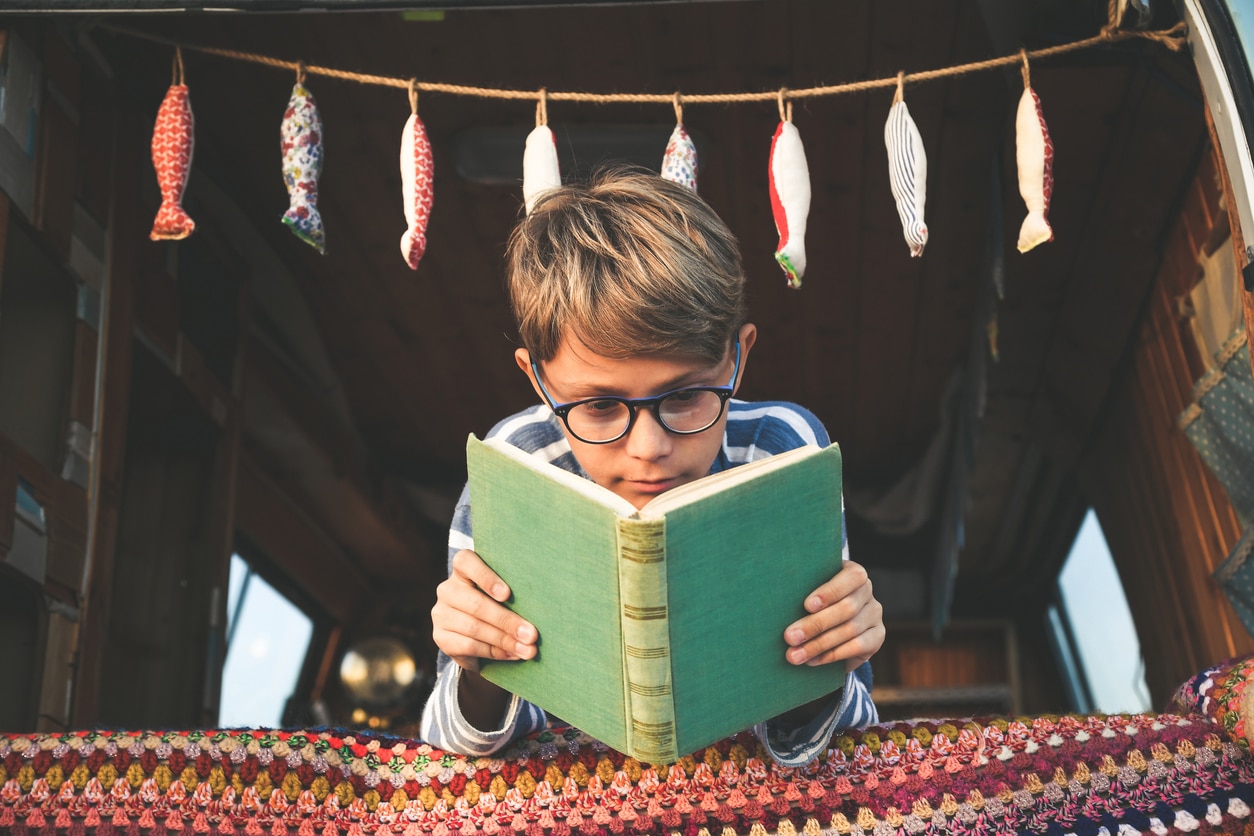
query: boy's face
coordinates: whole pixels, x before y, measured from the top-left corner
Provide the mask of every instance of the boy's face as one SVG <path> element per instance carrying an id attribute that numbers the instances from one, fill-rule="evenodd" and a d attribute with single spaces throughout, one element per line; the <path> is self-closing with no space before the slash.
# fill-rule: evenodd
<path id="1" fill-rule="evenodd" d="M 639 508 L 659 494 L 707 475 L 722 445 L 727 414 L 725 409 L 716 423 L 705 431 L 689 435 L 674 434 L 663 427 L 650 408 L 637 408 L 635 421 L 626 435 L 611 443 L 590 444 L 573 437 L 563 424 L 563 428 L 577 461 L 594 481 Z M 724 386 L 732 379 L 735 353 L 730 348 L 721 361 L 712 365 L 707 361 L 669 354 L 642 355 L 623 359 L 606 358 L 595 353 L 578 341 L 564 340 L 552 358 L 539 365 L 544 387 L 557 404 L 601 396 L 645 398 L 692 386 Z M 756 327 L 748 323 L 740 328 L 740 372 L 736 381 L 737 388 L 756 337 Z M 543 401 L 544 396 L 533 374 L 529 352 L 523 348 L 516 350 L 516 360 Z"/>

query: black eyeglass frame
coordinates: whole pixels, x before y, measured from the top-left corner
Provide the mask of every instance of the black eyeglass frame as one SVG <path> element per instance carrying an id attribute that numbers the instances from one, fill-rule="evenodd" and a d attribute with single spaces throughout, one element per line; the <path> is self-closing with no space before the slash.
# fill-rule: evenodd
<path id="1" fill-rule="evenodd" d="M 537 363 L 533 358 L 530 362 L 535 379 L 549 407 L 563 422 L 573 437 L 586 444 L 607 444 L 615 442 L 629 434 L 636 420 L 638 408 L 649 408 L 660 425 L 669 432 L 678 435 L 694 435 L 708 430 L 716 424 L 725 412 L 727 402 L 733 395 L 739 372 L 741 357 L 739 339 L 734 342 L 735 360 L 731 381 L 725 386 L 706 386 L 684 387 L 652 397 L 631 399 L 615 396 L 598 396 L 559 404 L 555 402 L 542 381 Z M 662 417 L 660 408 L 662 401 L 677 394 L 698 391 L 710 391 L 720 398 L 720 410 L 706 426 L 693 430 L 677 430 L 670 427 Z M 605 401 L 620 403 L 627 407 L 629 416 L 627 423 L 621 433 L 611 438 L 600 440 L 585 439 L 572 429 L 569 422 L 569 413 L 575 408 L 584 404 Z"/>

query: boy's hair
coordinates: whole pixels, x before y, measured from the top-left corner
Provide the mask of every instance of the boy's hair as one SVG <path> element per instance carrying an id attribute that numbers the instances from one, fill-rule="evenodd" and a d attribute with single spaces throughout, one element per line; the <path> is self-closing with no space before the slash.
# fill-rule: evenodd
<path id="1" fill-rule="evenodd" d="M 512 233 L 507 252 L 507 280 L 513 312 L 524 344 L 536 362 L 551 359 L 564 338 L 574 338 L 599 355 L 614 358 L 656 353 L 676 353 L 716 362 L 723 360 L 732 336 L 744 322 L 744 274 L 737 242 L 722 220 L 692 190 L 647 172 L 617 168 L 599 171 L 585 184 L 561 186 L 543 195 Z"/>

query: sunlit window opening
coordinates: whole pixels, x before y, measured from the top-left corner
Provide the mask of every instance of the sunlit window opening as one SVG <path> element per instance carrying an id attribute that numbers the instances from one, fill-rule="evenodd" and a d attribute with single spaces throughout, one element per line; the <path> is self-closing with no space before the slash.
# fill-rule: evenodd
<path id="1" fill-rule="evenodd" d="M 256 574 L 244 558 L 233 554 L 230 570 L 227 631 L 227 652 L 224 667 L 219 722 L 223 728 L 244 727 L 276 727 L 280 725 L 284 706 L 293 692 L 312 636 L 313 626 L 310 618 Z"/>
<path id="2" fill-rule="evenodd" d="M 1051 608 L 1049 615 L 1063 674 L 1068 681 L 1076 711 L 1108 713 L 1147 712 L 1151 707 L 1140 646 L 1122 585 L 1101 528 L 1094 513 L 1089 510 L 1059 578 L 1058 588 L 1059 606 Z"/>

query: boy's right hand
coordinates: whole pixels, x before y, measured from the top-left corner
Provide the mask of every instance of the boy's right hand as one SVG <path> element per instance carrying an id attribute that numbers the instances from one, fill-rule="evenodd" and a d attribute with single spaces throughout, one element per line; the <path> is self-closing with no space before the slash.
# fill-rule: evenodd
<path id="1" fill-rule="evenodd" d="M 450 576 L 437 587 L 437 601 L 432 610 L 433 639 L 440 649 L 465 670 L 479 671 L 479 659 L 518 660 L 535 658 L 538 633 L 534 626 L 502 605 L 512 595 L 509 588 L 474 551 L 462 550 L 454 554 Z"/>

